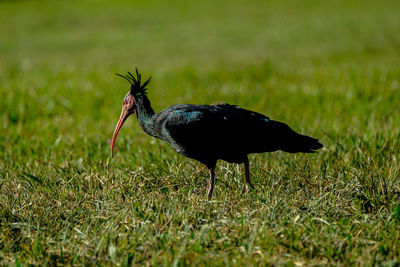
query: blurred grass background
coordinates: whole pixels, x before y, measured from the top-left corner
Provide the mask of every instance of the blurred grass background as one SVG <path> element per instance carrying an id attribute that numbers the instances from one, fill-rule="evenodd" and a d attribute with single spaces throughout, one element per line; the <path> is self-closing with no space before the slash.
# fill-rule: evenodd
<path id="1" fill-rule="evenodd" d="M 400 111 L 400 1 L 388 1 L 207 1 L 191 3 L 183 1 L 119 1 L 0 1 L 0 224 L 0 263 L 65 264 L 209 264 L 212 259 L 215 265 L 264 264 L 398 264 L 400 207 L 399 163 Z M 213 203 L 205 200 L 207 173 L 201 165 L 178 155 L 165 144 L 144 135 L 134 118 L 129 120 L 119 136 L 117 156 L 108 163 L 110 149 L 108 143 L 119 115 L 122 98 L 128 90 L 127 83 L 113 74 L 132 71 L 135 66 L 153 79 L 149 92 L 155 111 L 179 103 L 207 104 L 223 101 L 257 111 L 322 140 L 327 148 L 315 155 L 288 155 L 279 153 L 251 156 L 252 173 L 258 188 L 254 194 L 243 195 L 242 169 L 221 161 L 217 174 L 216 194 Z"/>

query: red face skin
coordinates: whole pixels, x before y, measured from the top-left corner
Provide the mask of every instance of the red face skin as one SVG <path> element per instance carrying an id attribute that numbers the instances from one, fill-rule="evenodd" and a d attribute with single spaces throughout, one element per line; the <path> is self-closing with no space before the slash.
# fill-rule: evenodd
<path id="1" fill-rule="evenodd" d="M 123 100 L 122 111 L 114 132 L 111 144 L 111 152 L 113 157 L 113 152 L 114 146 L 118 133 L 122 126 L 125 121 L 131 114 L 136 113 L 136 107 L 134 98 L 129 92 L 124 98 Z"/>

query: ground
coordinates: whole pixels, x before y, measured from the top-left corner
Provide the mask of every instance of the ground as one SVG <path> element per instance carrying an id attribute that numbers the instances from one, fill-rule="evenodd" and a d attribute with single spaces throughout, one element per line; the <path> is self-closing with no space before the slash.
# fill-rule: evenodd
<path id="1" fill-rule="evenodd" d="M 184 1 L 72 1 L 0 1 L 0 188 L 0 265 L 131 265 L 284 265 L 377 265 L 398 266 L 400 253 L 400 31 L 399 1 L 198 1 L 190 4 Z M 314 154 L 290 154 L 279 152 L 250 156 L 251 171 L 256 190 L 247 194 L 244 185 L 243 166 L 218 162 L 216 191 L 212 202 L 206 196 L 208 172 L 201 164 L 179 155 L 165 143 L 154 139 L 142 132 L 134 116 L 129 119 L 118 137 L 116 155 L 110 159 L 110 140 L 121 109 L 122 99 L 128 90 L 127 82 L 113 74 L 134 70 L 135 65 L 147 76 L 153 75 L 149 96 L 156 111 L 171 105 L 184 103 L 203 104 L 225 102 L 253 110 L 289 124 L 293 129 L 320 139 L 326 148 Z"/>

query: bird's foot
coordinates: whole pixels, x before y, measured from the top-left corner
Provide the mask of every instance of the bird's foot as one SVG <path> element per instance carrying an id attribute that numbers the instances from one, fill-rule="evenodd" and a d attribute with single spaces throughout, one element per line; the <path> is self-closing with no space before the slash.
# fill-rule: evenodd
<path id="1" fill-rule="evenodd" d="M 213 195 L 213 191 L 209 191 L 208 194 L 208 200 L 211 200 Z"/>
<path id="2" fill-rule="evenodd" d="M 210 184 L 208 190 L 207 194 L 208 198 L 208 200 L 211 200 L 213 195 L 214 187 L 212 184 Z"/>
<path id="3" fill-rule="evenodd" d="M 256 188 L 254 186 L 252 183 L 247 183 L 246 186 L 246 192 L 248 193 Z"/>

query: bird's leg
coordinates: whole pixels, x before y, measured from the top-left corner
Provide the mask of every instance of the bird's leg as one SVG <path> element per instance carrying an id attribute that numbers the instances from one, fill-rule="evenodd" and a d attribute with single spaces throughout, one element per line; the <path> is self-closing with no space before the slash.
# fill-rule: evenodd
<path id="1" fill-rule="evenodd" d="M 214 172 L 215 166 L 213 167 L 209 167 L 209 171 L 210 177 L 208 191 L 208 199 L 211 200 L 211 197 L 212 199 L 215 183 L 215 170 Z"/>
<path id="2" fill-rule="evenodd" d="M 247 192 L 251 191 L 249 190 L 251 189 L 249 188 L 254 189 L 254 186 L 251 181 L 250 177 L 249 164 L 248 159 L 246 159 L 245 163 L 244 161 L 245 172 L 246 188 Z"/>

